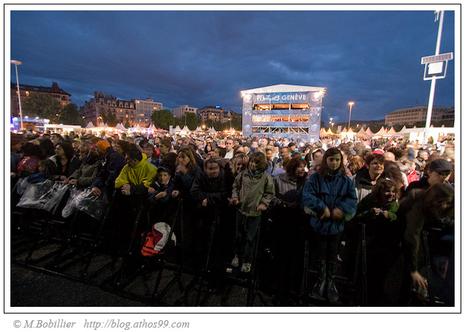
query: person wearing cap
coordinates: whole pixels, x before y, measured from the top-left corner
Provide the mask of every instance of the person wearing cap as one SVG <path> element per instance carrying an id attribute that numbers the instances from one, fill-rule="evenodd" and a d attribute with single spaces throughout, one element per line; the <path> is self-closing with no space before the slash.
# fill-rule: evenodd
<path id="1" fill-rule="evenodd" d="M 92 183 L 92 193 L 96 196 L 100 196 L 104 189 L 109 196 L 113 192 L 115 180 L 118 176 L 125 163 L 123 156 L 117 152 L 112 148 L 107 140 L 99 140 L 96 144 L 97 153 L 102 159 L 97 176 Z"/>
<path id="2" fill-rule="evenodd" d="M 451 163 L 445 159 L 440 158 L 432 161 L 425 166 L 425 174 L 421 177 L 419 181 L 415 181 L 409 184 L 407 191 L 409 192 L 414 189 L 422 189 L 426 190 L 431 186 L 435 184 L 448 182 L 448 180 L 453 169 L 453 167 Z"/>

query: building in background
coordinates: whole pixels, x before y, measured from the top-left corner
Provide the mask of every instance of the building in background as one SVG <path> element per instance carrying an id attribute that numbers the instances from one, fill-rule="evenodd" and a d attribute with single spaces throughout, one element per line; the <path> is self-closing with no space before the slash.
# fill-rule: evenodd
<path id="1" fill-rule="evenodd" d="M 59 102 L 61 107 L 62 108 L 69 104 L 70 100 L 71 94 L 67 92 L 60 88 L 56 82 L 53 82 L 51 87 L 36 86 L 30 85 L 26 85 L 20 84 L 20 92 L 21 102 L 23 106 L 28 97 L 34 94 L 43 94 L 51 96 Z M 11 87 L 10 91 L 11 95 L 11 116 L 19 116 L 19 108 L 17 91 L 17 87 L 16 83 L 11 83 Z"/>
<path id="2" fill-rule="evenodd" d="M 172 110 L 174 117 L 179 118 L 180 118 L 184 117 L 187 113 L 191 113 L 192 114 L 197 115 L 197 108 L 187 105 L 180 105 Z"/>
<path id="3" fill-rule="evenodd" d="M 197 110 L 197 112 L 199 119 L 202 123 L 205 123 L 209 121 L 225 123 L 224 110 L 219 106 L 207 106 Z M 225 120 L 228 121 L 230 120 Z"/>
<path id="4" fill-rule="evenodd" d="M 81 113 L 86 123 L 91 122 L 96 126 L 100 126 L 107 122 L 106 118 L 113 116 L 115 117 L 117 123 L 127 124 L 131 126 L 135 125 L 136 115 L 135 103 L 131 100 L 122 100 L 110 95 L 106 95 L 101 92 L 95 92 L 94 97 L 89 101 L 87 101 L 82 109 Z"/>
<path id="5" fill-rule="evenodd" d="M 163 109 L 163 105 L 161 102 L 157 102 L 150 98 L 145 99 L 135 99 L 134 102 L 136 109 L 135 123 L 141 126 L 147 127 L 151 125 L 152 119 L 152 113 L 159 110 Z"/>
<path id="6" fill-rule="evenodd" d="M 242 131 L 244 136 L 266 136 L 285 137 L 305 140 L 311 142 L 319 140 L 322 100 L 325 92 L 325 88 L 320 87 L 289 85 L 280 84 L 253 89 L 241 91 L 241 95 L 243 99 L 242 118 Z"/>
<path id="7" fill-rule="evenodd" d="M 95 92 L 94 97 L 87 101 L 85 103 L 81 110 L 81 114 L 86 123 L 91 122 L 95 125 L 98 126 L 108 123 L 110 117 L 115 119 L 117 123 L 121 123 L 128 126 L 134 126 L 138 125 L 142 127 L 149 127 L 152 122 L 152 112 L 163 109 L 163 104 L 150 98 L 144 99 L 137 99 L 127 100 L 119 99 L 111 95 L 107 95 L 102 92 Z"/>
<path id="8" fill-rule="evenodd" d="M 426 122 L 427 108 L 426 106 L 419 106 L 415 107 L 398 109 L 390 113 L 385 116 L 385 125 L 392 126 L 400 125 L 403 126 L 424 126 Z M 434 107 L 432 113 L 431 123 L 435 126 L 440 126 L 445 125 L 453 128 L 454 124 L 455 113 L 453 107 Z"/>

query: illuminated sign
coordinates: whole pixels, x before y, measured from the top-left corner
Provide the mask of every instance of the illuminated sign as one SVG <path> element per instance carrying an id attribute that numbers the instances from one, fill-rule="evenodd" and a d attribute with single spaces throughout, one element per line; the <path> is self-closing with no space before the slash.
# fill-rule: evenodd
<path id="1" fill-rule="evenodd" d="M 305 103 L 309 101 L 309 93 L 270 93 L 266 94 L 255 94 L 255 103 L 271 103 L 275 104 L 284 103 Z"/>

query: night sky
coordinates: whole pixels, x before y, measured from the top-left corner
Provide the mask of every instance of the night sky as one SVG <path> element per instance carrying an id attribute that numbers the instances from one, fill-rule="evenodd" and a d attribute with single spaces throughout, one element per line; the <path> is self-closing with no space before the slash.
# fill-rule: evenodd
<path id="1" fill-rule="evenodd" d="M 385 114 L 398 108 L 427 105 L 431 81 L 423 81 L 424 66 L 420 64 L 420 57 L 434 54 L 438 28 L 433 11 L 265 11 L 260 12 L 244 11 L 169 11 L 102 11 L 71 12 L 59 11 L 13 11 L 11 17 L 11 58 L 24 62 L 19 68 L 20 83 L 25 84 L 49 86 L 54 81 L 71 94 L 73 103 L 82 105 L 93 96 L 94 91 L 102 91 L 122 99 L 144 98 L 151 97 L 170 108 L 183 104 L 199 107 L 217 105 L 240 112 L 242 105 L 240 90 L 276 84 L 290 84 L 327 87 L 327 93 L 324 100 L 323 120 L 333 117 L 338 121 L 347 121 L 347 101 L 355 100 L 352 119 L 382 119 Z M 435 106 L 454 106 L 454 61 L 449 62 L 446 79 L 437 81 Z M 454 51 L 454 12 L 445 12 L 441 53 Z"/>

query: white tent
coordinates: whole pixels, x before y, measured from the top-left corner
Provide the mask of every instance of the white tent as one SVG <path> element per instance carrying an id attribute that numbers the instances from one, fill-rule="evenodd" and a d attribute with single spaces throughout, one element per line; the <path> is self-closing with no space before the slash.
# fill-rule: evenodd
<path id="1" fill-rule="evenodd" d="M 123 131 L 124 131 L 128 130 L 120 123 L 119 122 L 116 126 L 116 129 Z"/>
<path id="2" fill-rule="evenodd" d="M 394 127 L 392 127 L 388 130 L 390 131 L 387 131 L 387 135 L 389 135 L 393 136 L 397 134 L 399 134 L 395 131 Z"/>
<path id="3" fill-rule="evenodd" d="M 368 127 L 365 132 L 366 136 L 369 138 L 371 138 L 373 135 L 373 133 L 369 127 Z"/>
<path id="4" fill-rule="evenodd" d="M 86 128 L 94 128 L 95 127 L 91 121 L 86 125 Z"/>

